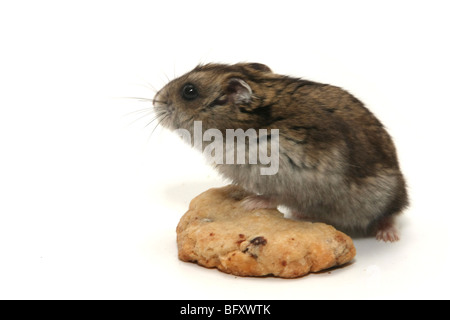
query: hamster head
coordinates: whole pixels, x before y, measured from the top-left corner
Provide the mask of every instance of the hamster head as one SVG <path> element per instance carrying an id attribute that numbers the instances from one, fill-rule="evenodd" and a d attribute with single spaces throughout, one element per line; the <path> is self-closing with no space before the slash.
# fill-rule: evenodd
<path id="1" fill-rule="evenodd" d="M 162 125 L 172 130 L 181 129 L 191 130 L 195 121 L 202 121 L 204 129 L 215 128 L 220 130 L 257 127 L 258 119 L 247 112 L 258 98 L 252 79 L 272 76 L 272 72 L 269 67 L 258 63 L 240 63 L 235 65 L 215 64 L 201 65 L 184 75 L 171 81 L 157 93 L 154 99 L 154 107 Z"/>

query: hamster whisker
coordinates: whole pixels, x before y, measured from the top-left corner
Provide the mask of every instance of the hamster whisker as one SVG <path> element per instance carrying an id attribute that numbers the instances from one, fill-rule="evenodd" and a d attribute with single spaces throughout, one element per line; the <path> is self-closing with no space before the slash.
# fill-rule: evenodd
<path id="1" fill-rule="evenodd" d="M 159 120 L 156 125 L 153 129 L 149 136 L 148 141 L 152 137 L 156 129 L 169 115 L 169 113 L 165 112 L 158 114 L 155 118 L 146 125 L 147 126 L 155 120 L 161 117 L 162 115 L 162 119 Z"/>
<path id="2" fill-rule="evenodd" d="M 129 112 L 123 115 L 123 117 L 124 117 L 140 113 L 145 112 L 155 112 L 153 108 L 152 108 L 149 107 L 145 108 Z"/>
<path id="3" fill-rule="evenodd" d="M 168 84 L 171 80 L 165 72 L 163 72 L 163 73 L 166 78 L 168 82 Z"/>
<path id="4" fill-rule="evenodd" d="M 128 126 L 130 126 L 137 122 L 138 121 L 151 115 L 154 111 L 152 110 L 148 110 L 144 115 L 140 116 L 136 119 L 129 123 Z M 135 111 L 135 113 L 137 112 L 141 113 L 146 111 L 144 110 L 137 110 L 139 111 Z"/>
<path id="5" fill-rule="evenodd" d="M 160 113 L 158 114 L 149 122 L 144 126 L 147 127 L 156 120 L 161 117 L 163 117 L 163 119 L 168 115 L 165 113 Z M 161 121 L 163 120 L 159 121 L 158 122 L 157 126 Z"/>
<path id="6" fill-rule="evenodd" d="M 151 83 L 145 82 L 145 84 L 143 86 L 149 89 L 150 89 L 156 94 L 159 90 L 156 89 Z"/>
<path id="7" fill-rule="evenodd" d="M 144 87 L 142 88 L 148 89 L 154 93 L 156 94 L 159 90 L 155 88 L 152 84 L 144 79 L 140 79 L 140 81 L 139 82 L 131 83 L 135 86 Z"/>
<path id="8" fill-rule="evenodd" d="M 161 102 L 163 101 L 156 100 L 152 98 L 136 97 L 121 97 L 125 99 L 130 99 L 137 100 L 143 102 L 149 102 L 153 103 L 154 102 Z"/>

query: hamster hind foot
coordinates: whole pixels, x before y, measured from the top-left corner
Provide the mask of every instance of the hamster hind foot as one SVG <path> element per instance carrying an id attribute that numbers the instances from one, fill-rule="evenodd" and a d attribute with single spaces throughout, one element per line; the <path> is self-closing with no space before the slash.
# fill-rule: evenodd
<path id="1" fill-rule="evenodd" d="M 252 195 L 247 197 L 242 201 L 241 205 L 247 210 L 252 211 L 250 210 L 261 209 L 273 209 L 277 208 L 277 202 L 272 198 L 267 196 L 261 195 Z"/>
<path id="2" fill-rule="evenodd" d="M 384 218 L 378 223 L 376 231 L 376 239 L 378 240 L 382 240 L 386 242 L 395 242 L 399 240 L 400 240 L 399 233 L 395 225 L 394 217 L 393 216 L 389 216 Z"/>

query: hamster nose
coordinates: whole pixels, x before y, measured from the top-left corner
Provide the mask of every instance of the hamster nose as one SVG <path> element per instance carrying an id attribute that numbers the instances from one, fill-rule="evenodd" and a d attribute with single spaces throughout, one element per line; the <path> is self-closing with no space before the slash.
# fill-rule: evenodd
<path id="1" fill-rule="evenodd" d="M 155 106 L 156 106 L 159 100 L 158 101 L 159 91 L 154 97 L 152 101 L 154 107 Z"/>

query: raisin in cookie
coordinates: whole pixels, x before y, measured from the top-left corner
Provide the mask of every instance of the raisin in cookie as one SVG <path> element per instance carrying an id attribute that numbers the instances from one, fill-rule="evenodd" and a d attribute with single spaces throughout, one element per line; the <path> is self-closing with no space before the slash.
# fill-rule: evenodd
<path id="1" fill-rule="evenodd" d="M 237 186 L 230 185 L 225 187 L 211 189 L 199 195 L 191 201 L 189 209 L 181 219 L 177 227 L 177 239 L 179 259 L 183 261 L 191 261 L 210 268 L 215 267 L 224 272 L 242 276 L 263 276 L 270 275 L 286 278 L 300 277 L 304 275 L 347 263 L 354 258 L 356 251 L 351 238 L 329 225 L 286 219 L 277 209 L 263 209 L 247 210 L 243 204 L 243 199 L 251 194 Z"/>

